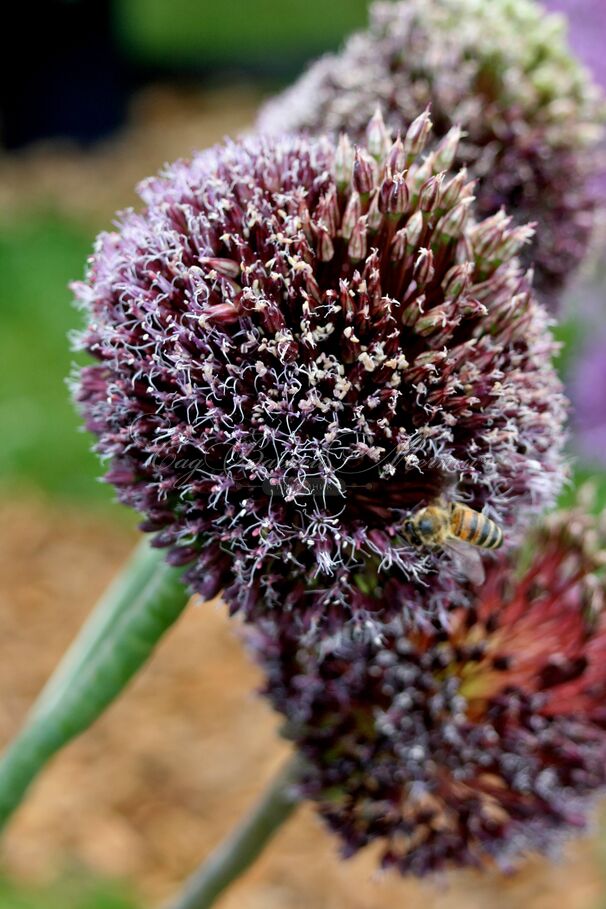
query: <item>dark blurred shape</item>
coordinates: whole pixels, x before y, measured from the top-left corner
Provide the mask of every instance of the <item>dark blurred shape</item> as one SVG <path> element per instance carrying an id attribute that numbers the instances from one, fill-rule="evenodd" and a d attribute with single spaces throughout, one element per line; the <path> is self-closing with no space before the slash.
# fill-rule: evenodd
<path id="1" fill-rule="evenodd" d="M 122 125 L 126 114 L 127 89 L 123 66 L 113 37 L 110 0 L 46 0 L 36 4 L 11 4 L 12 24 L 5 32 L 5 43 L 13 45 L 12 60 L 5 46 L 0 96 L 1 138 L 3 146 L 10 151 L 41 139 L 63 137 L 89 145 Z"/>

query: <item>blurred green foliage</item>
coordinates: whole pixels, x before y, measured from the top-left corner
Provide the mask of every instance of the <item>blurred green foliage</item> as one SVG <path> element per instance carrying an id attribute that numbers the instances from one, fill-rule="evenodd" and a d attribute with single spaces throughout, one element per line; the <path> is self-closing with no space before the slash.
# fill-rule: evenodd
<path id="1" fill-rule="evenodd" d="M 595 493 L 593 510 L 597 515 L 606 509 L 606 472 L 600 467 L 581 463 L 571 458 L 573 468 L 571 482 L 563 491 L 559 499 L 559 506 L 563 508 L 573 507 L 576 501 L 578 489 L 589 482 L 594 487 Z M 560 374 L 565 382 L 569 377 L 575 361 L 582 353 L 583 345 L 588 329 L 582 320 L 570 318 L 554 327 L 554 334 L 557 341 L 562 345 L 561 350 L 556 362 Z"/>
<path id="2" fill-rule="evenodd" d="M 565 321 L 553 327 L 553 331 L 556 341 L 561 345 L 561 349 L 556 361 L 556 364 L 560 374 L 565 381 L 568 377 L 575 359 L 579 354 L 581 350 L 585 334 L 585 329 L 581 320 L 576 319 L 568 319 Z"/>
<path id="3" fill-rule="evenodd" d="M 135 901 L 126 888 L 119 884 L 102 880 L 82 872 L 67 875 L 54 884 L 44 887 L 37 887 L 18 884 L 0 877 L 0 909 L 140 909 L 140 903 Z"/>
<path id="4" fill-rule="evenodd" d="M 3 380 L 0 386 L 0 424 L 2 431 L 0 450 L 0 482 L 15 487 L 32 484 L 56 496 L 107 504 L 114 497 L 109 489 L 95 480 L 101 473 L 98 460 L 90 451 L 90 438 L 80 431 L 80 422 L 74 410 L 66 383 L 74 358 L 69 348 L 67 333 L 81 324 L 82 318 L 72 305 L 68 282 L 83 275 L 84 264 L 92 244 L 92 231 L 54 214 L 41 214 L 0 226 L 0 309 L 2 320 L 0 346 Z"/>
<path id="5" fill-rule="evenodd" d="M 606 510 L 606 472 L 602 469 L 578 464 L 573 471 L 571 483 L 564 490 L 559 499 L 558 505 L 562 508 L 569 508 L 576 505 L 578 489 L 586 484 L 590 484 L 594 491 L 593 505 L 592 510 L 596 515 L 601 514 Z"/>
<path id="6" fill-rule="evenodd" d="M 281 0 L 230 0 L 228 6 L 211 0 L 172 0 L 171 4 L 162 0 L 120 0 L 115 5 L 118 32 L 125 48 L 132 56 L 149 63 L 209 68 L 217 64 L 258 67 L 269 73 L 293 71 L 306 59 L 339 45 L 346 34 L 366 22 L 369 0 L 307 0 L 303 3 L 285 3 Z"/>

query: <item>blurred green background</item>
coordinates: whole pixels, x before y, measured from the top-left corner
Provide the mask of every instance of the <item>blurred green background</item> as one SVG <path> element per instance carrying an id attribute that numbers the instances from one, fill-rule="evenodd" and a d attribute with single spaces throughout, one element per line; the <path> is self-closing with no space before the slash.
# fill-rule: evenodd
<path id="1" fill-rule="evenodd" d="M 3 328 L 0 340 L 0 356 L 4 374 L 0 402 L 0 417 L 3 439 L 0 455 L 0 476 L 13 488 L 31 484 L 53 496 L 67 497 L 87 502 L 106 502 L 108 491 L 93 479 L 99 474 L 98 460 L 90 453 L 90 441 L 79 429 L 66 384 L 72 360 L 67 335 L 79 322 L 79 316 L 71 305 L 67 282 L 80 275 L 91 246 L 91 235 L 86 226 L 51 212 L 25 214 L 0 230 L 0 304 Z"/>
<path id="2" fill-rule="evenodd" d="M 224 74 L 227 69 L 256 67 L 262 76 L 283 72 L 294 73 L 307 59 L 339 44 L 343 36 L 365 22 L 368 0 L 308 0 L 304 3 L 278 3 L 274 0 L 233 0 L 227 5 L 205 0 L 125 0 L 115 5 L 117 23 L 123 44 L 137 60 L 154 65 L 172 66 L 175 62 L 193 69 L 208 68 Z"/>
<path id="3" fill-rule="evenodd" d="M 44 887 L 35 887 L 19 886 L 9 881 L 0 879 L 0 906 L 4 909 L 139 909 L 140 905 L 124 886 L 101 880 L 87 874 L 70 872 L 65 874 L 56 884 Z"/>

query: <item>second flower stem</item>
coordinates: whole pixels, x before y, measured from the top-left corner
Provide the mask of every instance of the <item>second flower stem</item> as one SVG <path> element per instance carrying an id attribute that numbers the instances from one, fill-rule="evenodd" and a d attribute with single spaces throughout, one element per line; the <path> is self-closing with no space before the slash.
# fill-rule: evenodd
<path id="1" fill-rule="evenodd" d="M 215 904 L 216 900 L 226 888 L 251 866 L 273 836 L 294 811 L 298 804 L 298 799 L 292 789 L 299 776 L 300 764 L 298 758 L 292 758 L 270 784 L 250 813 L 230 835 L 210 855 L 190 878 L 182 891 L 165 909 L 207 909 Z"/>

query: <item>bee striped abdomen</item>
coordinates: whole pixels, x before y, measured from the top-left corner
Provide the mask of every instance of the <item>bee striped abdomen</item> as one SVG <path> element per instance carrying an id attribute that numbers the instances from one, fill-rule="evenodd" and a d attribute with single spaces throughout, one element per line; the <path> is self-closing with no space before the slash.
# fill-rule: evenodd
<path id="1" fill-rule="evenodd" d="M 450 531 L 455 538 L 485 549 L 496 549 L 501 546 L 503 539 L 501 528 L 492 520 L 468 507 L 453 503 L 451 510 Z"/>

